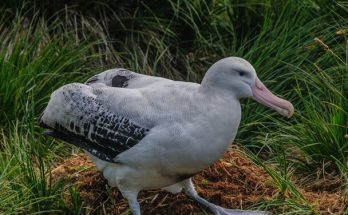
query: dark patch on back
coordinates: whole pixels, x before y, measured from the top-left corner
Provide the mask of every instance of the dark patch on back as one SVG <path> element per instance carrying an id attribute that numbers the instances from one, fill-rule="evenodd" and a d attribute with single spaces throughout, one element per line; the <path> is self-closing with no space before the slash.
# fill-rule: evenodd
<path id="1" fill-rule="evenodd" d="M 129 79 L 127 77 L 119 75 L 116 75 L 112 80 L 112 87 L 117 87 L 124 88 L 128 86 L 128 81 Z"/>

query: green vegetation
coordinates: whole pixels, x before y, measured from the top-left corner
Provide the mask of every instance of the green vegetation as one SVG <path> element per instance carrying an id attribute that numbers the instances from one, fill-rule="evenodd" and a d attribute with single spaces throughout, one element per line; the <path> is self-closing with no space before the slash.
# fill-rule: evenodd
<path id="1" fill-rule="evenodd" d="M 290 193 L 287 199 L 280 197 L 254 205 L 264 209 L 272 209 L 280 213 L 307 214 L 318 213 L 298 191 L 297 184 L 329 177 L 340 180 L 342 190 L 348 195 L 348 31 L 348 4 L 326 0 L 286 1 L 226 1 L 222 0 L 202 1 L 171 0 L 165 1 L 99 1 L 82 1 L 77 5 L 64 5 L 58 1 L 51 4 L 13 5 L 12 0 L 1 7 L 0 24 L 0 127 L 0 213 L 9 214 L 49 213 L 62 212 L 80 213 L 84 206 L 77 190 L 71 186 L 69 190 L 73 206 L 64 204 L 62 181 L 50 183 L 50 167 L 77 149 L 49 139 L 43 139 L 35 120 L 46 105 L 52 91 L 65 83 L 82 82 L 92 75 L 113 67 L 124 67 L 142 73 L 161 76 L 173 79 L 199 82 L 210 65 L 218 59 L 228 56 L 242 56 L 253 64 L 260 78 L 273 91 L 292 101 L 296 109 L 294 117 L 289 121 L 250 100 L 243 101 L 243 120 L 235 143 L 241 146 L 256 163 L 264 167 L 273 179 L 281 194 Z"/>

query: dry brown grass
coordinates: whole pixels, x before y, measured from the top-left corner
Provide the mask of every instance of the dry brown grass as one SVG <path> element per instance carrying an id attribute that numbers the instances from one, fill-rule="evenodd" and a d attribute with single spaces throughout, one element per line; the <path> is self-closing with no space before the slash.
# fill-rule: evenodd
<path id="1" fill-rule="evenodd" d="M 214 203 L 227 208 L 239 208 L 244 209 L 249 207 L 259 201 L 275 198 L 279 190 L 274 186 L 271 178 L 262 167 L 257 166 L 254 164 L 240 152 L 234 148 L 225 154 L 223 158 L 212 166 L 194 177 L 194 183 L 200 195 Z M 79 154 L 73 156 L 62 163 L 52 171 L 53 180 L 58 180 L 61 176 L 65 179 L 67 184 L 76 183 L 81 196 L 87 207 L 86 213 L 97 214 L 108 214 L 112 213 L 119 214 L 125 213 L 129 210 L 127 202 L 116 188 L 110 189 L 107 185 L 107 183 L 100 172 L 96 170 L 93 164 L 85 154 Z M 199 214 L 210 213 L 207 209 L 203 208 L 182 193 L 178 194 L 172 194 L 165 191 L 154 190 L 156 191 L 144 191 L 139 194 L 139 198 L 143 214 Z M 327 214 L 334 213 L 343 213 L 347 200 L 339 191 L 331 192 L 328 183 L 322 183 L 323 187 L 314 182 L 312 186 L 306 186 L 306 188 L 299 188 L 300 192 L 311 202 L 315 211 L 320 211 Z M 71 205 L 69 196 L 66 192 L 66 202 Z"/>

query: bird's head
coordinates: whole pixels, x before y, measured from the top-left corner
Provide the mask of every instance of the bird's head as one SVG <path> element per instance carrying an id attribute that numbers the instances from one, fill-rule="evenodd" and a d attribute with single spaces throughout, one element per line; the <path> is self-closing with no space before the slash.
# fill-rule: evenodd
<path id="1" fill-rule="evenodd" d="M 287 117 L 291 117 L 294 111 L 294 107 L 290 102 L 280 98 L 276 96 L 269 90 L 266 87 L 259 79 L 252 65 L 247 61 L 241 58 L 235 57 L 229 57 L 220 60 L 214 64 L 210 67 L 202 82 L 203 87 L 205 85 L 215 88 L 218 88 L 233 94 L 238 99 L 246 97 L 251 97 L 258 102 L 264 105 L 273 109 L 282 115 Z"/>

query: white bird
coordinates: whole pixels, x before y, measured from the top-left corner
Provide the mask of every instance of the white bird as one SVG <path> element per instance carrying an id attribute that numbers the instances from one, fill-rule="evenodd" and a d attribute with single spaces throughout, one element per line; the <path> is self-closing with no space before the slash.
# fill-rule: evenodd
<path id="1" fill-rule="evenodd" d="M 39 120 L 41 125 L 47 128 L 45 134 L 58 138 L 82 148 L 88 153 L 98 169 L 102 171 L 110 186 L 117 187 L 128 201 L 133 215 L 142 214 L 137 199 L 137 195 L 140 190 L 155 189 L 161 188 L 176 193 L 184 189 L 186 194 L 207 207 L 216 214 L 264 214 L 268 212 L 227 209 L 208 202 L 197 194 L 191 181 L 191 177 L 211 165 L 221 157 L 235 138 L 241 118 L 241 109 L 239 98 L 250 97 L 285 116 L 290 117 L 294 110 L 291 103 L 272 94 L 257 77 L 256 72 L 249 62 L 241 58 L 233 57 L 228 57 L 217 62 L 210 67 L 200 84 L 188 82 L 175 81 L 162 78 L 138 74 L 124 69 L 117 69 L 109 70 L 92 77 L 84 84 L 75 83 L 66 85 L 53 92 L 47 106 Z"/>

